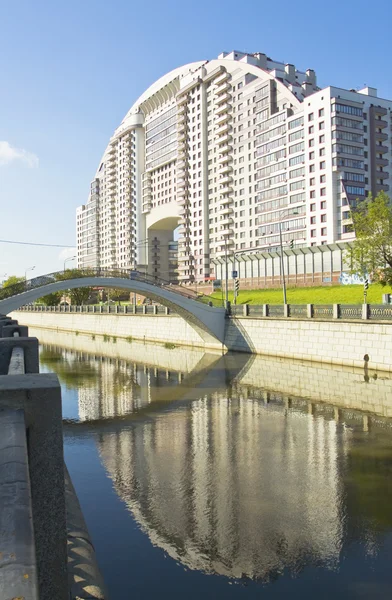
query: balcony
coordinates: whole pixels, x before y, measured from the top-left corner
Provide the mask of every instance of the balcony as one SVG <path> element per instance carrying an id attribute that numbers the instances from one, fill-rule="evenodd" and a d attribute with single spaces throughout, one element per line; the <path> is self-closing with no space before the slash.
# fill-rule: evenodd
<path id="1" fill-rule="evenodd" d="M 388 140 L 388 134 L 376 131 L 374 134 L 376 140 L 379 141 L 381 140 L 384 141 Z"/>
<path id="2" fill-rule="evenodd" d="M 228 207 L 222 208 L 220 209 L 219 214 L 222 215 L 229 215 L 233 213 L 234 211 L 232 207 L 230 206 L 226 206 Z"/>
<path id="3" fill-rule="evenodd" d="M 180 144 L 177 149 L 177 152 L 178 156 L 182 156 L 188 152 L 187 144 L 186 142 L 181 144 Z"/>
<path id="4" fill-rule="evenodd" d="M 221 220 L 219 220 L 219 225 L 222 226 L 226 226 L 226 225 L 231 227 L 233 224 L 233 218 L 227 216 Z"/>
<path id="5" fill-rule="evenodd" d="M 230 194 L 233 193 L 233 189 L 231 186 L 227 185 L 224 185 L 226 186 L 222 186 L 219 190 L 219 193 L 221 196 L 226 194 Z"/>
<path id="6" fill-rule="evenodd" d="M 387 192 L 389 191 L 389 186 L 390 185 L 382 183 L 384 184 L 376 184 L 376 193 L 378 193 L 382 191 Z"/>
<path id="7" fill-rule="evenodd" d="M 375 172 L 376 179 L 388 179 L 389 177 L 389 172 L 377 170 Z"/>
<path id="8" fill-rule="evenodd" d="M 228 103 L 227 102 L 220 104 L 215 110 L 215 114 L 218 115 L 220 115 L 229 112 L 231 108 L 231 105 Z"/>
<path id="9" fill-rule="evenodd" d="M 226 175 L 220 179 L 218 183 L 221 185 L 229 184 L 230 183 L 233 181 L 233 177 L 230 175 Z"/>
<path id="10" fill-rule="evenodd" d="M 233 167 L 227 162 L 223 164 L 223 165 L 219 167 L 218 172 L 221 175 L 223 175 L 227 173 L 231 173 L 233 171 Z"/>
<path id="11" fill-rule="evenodd" d="M 228 122 L 227 122 L 223 124 L 215 130 L 215 135 L 219 136 L 223 136 L 225 134 L 230 132 L 232 128 L 230 123 Z"/>
<path id="12" fill-rule="evenodd" d="M 225 236 L 231 236 L 235 233 L 234 232 L 233 228 L 228 225 L 224 226 L 222 226 L 222 227 L 219 231 L 220 235 Z"/>
<path id="13" fill-rule="evenodd" d="M 227 92 L 223 94 L 216 98 L 215 97 L 215 102 L 216 106 L 220 106 L 221 104 L 229 102 L 231 99 L 231 94 Z"/>
<path id="14" fill-rule="evenodd" d="M 218 163 L 221 165 L 226 164 L 232 162 L 233 158 L 230 154 L 223 154 L 223 155 L 218 157 Z M 222 152 L 222 149 L 219 150 Z"/>
<path id="15" fill-rule="evenodd" d="M 186 94 L 184 94 L 180 96 L 177 96 L 177 105 L 180 111 L 180 107 L 182 107 L 187 104 L 188 100 L 188 95 Z"/>
<path id="16" fill-rule="evenodd" d="M 384 128 L 388 126 L 388 122 L 382 119 L 374 119 L 374 121 L 373 122 L 375 127 L 380 128 Z"/>
<path id="17" fill-rule="evenodd" d="M 232 140 L 232 136 L 228 133 L 220 137 L 216 140 L 219 146 L 225 146 Z M 219 150 L 220 153 L 223 153 L 223 148 L 220 147 Z"/>
<path id="18" fill-rule="evenodd" d="M 388 166 L 389 164 L 389 160 L 387 159 L 377 157 L 376 156 L 375 161 L 376 166 Z"/>
<path id="19" fill-rule="evenodd" d="M 226 122 L 231 119 L 231 115 L 227 113 L 225 113 L 215 120 L 215 124 L 217 127 L 222 124 Z"/>
<path id="20" fill-rule="evenodd" d="M 179 130 L 178 135 L 178 139 L 177 137 L 178 143 L 180 143 L 186 140 L 187 134 L 185 130 L 184 129 L 181 133 Z"/>
<path id="21" fill-rule="evenodd" d="M 217 85 L 219 85 L 229 80 L 231 76 L 227 71 L 225 71 L 220 74 L 214 79 L 214 83 Z"/>
<path id="22" fill-rule="evenodd" d="M 218 95 L 225 93 L 223 92 L 228 92 L 231 88 L 231 86 L 229 82 L 225 81 L 225 82 L 219 85 L 215 90 L 215 94 Z"/>
<path id="23" fill-rule="evenodd" d="M 374 147 L 374 151 L 377 153 L 387 153 L 388 151 L 388 147 L 384 145 L 375 145 Z"/>

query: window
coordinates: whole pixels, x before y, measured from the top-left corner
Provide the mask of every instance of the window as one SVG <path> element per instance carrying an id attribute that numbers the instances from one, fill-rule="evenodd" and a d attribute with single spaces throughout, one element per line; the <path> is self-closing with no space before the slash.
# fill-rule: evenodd
<path id="1" fill-rule="evenodd" d="M 326 163 L 325 161 L 321 161 L 320 164 L 320 169 L 322 170 L 326 168 Z"/>
<path id="2" fill-rule="evenodd" d="M 312 139 L 309 139 L 309 147 L 313 147 L 314 145 L 314 138 L 310 138 Z"/>
<path id="3" fill-rule="evenodd" d="M 325 122 L 323 121 L 319 123 L 319 130 L 324 130 L 325 128 Z"/>
<path id="4" fill-rule="evenodd" d="M 319 153 L 320 158 L 321 156 L 325 156 L 325 148 L 320 148 Z"/>
<path id="5" fill-rule="evenodd" d="M 326 175 L 321 175 L 320 178 L 320 183 L 325 183 L 326 181 Z"/>
<path id="6" fill-rule="evenodd" d="M 308 128 L 308 132 L 309 134 L 313 134 L 314 132 L 314 127 L 313 125 Z"/>
<path id="7" fill-rule="evenodd" d="M 310 152 L 309 153 L 309 160 L 314 160 L 315 156 L 315 155 L 314 151 Z"/>
<path id="8" fill-rule="evenodd" d="M 321 222 L 325 223 L 327 220 L 327 216 L 326 214 L 322 214 L 321 217 Z"/>
<path id="9" fill-rule="evenodd" d="M 313 212 L 316 210 L 316 204 L 314 203 L 313 202 L 310 206 L 310 211 Z"/>
<path id="10" fill-rule="evenodd" d="M 319 142 L 320 144 L 325 143 L 325 136 L 324 134 L 320 136 L 319 137 Z"/>
<path id="11" fill-rule="evenodd" d="M 309 168 L 309 170 L 311 173 L 315 172 L 315 165 L 313 164 L 311 164 Z"/>
<path id="12" fill-rule="evenodd" d="M 336 104 L 332 106 L 332 110 L 334 110 L 337 112 L 342 112 L 344 113 L 353 115 L 365 118 L 365 114 L 363 112 L 362 108 L 358 108 L 356 107 L 339 104 Z"/>
<path id="13" fill-rule="evenodd" d="M 314 119 L 314 113 L 310 113 L 308 116 L 308 121 L 313 121 Z"/>
<path id="14" fill-rule="evenodd" d="M 326 236 L 327 234 L 327 228 L 325 227 L 324 226 L 321 230 L 321 234 L 322 236 Z"/>
<path id="15" fill-rule="evenodd" d="M 326 201 L 321 201 L 320 206 L 321 209 L 326 209 Z"/>
<path id="16" fill-rule="evenodd" d="M 326 196 L 326 188 L 321 188 L 320 193 L 321 196 Z"/>
<path id="17" fill-rule="evenodd" d="M 310 177 L 309 184 L 310 186 L 314 186 L 315 184 L 315 179 L 313 176 L 311 179 Z"/>
<path id="18" fill-rule="evenodd" d="M 314 190 L 313 189 L 310 193 L 310 198 L 312 199 L 316 198 L 316 191 Z"/>
<path id="19" fill-rule="evenodd" d="M 314 216 L 313 215 L 310 219 L 310 224 L 314 225 L 315 223 L 316 225 L 316 217 Z"/>
<path id="20" fill-rule="evenodd" d="M 316 237 L 316 231 L 317 230 L 313 229 L 311 231 L 311 236 L 312 238 Z"/>
<path id="21" fill-rule="evenodd" d="M 289 130 L 296 128 L 303 125 L 304 121 L 303 117 L 300 117 L 288 123 L 288 126 Z"/>
<path id="22" fill-rule="evenodd" d="M 323 108 L 318 111 L 318 115 L 319 117 L 323 117 L 324 115 L 324 108 Z"/>

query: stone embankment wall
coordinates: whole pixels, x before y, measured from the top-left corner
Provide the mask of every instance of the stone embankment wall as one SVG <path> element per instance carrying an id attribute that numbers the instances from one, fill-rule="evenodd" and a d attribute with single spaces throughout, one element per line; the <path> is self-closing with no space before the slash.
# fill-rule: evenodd
<path id="1" fill-rule="evenodd" d="M 204 347 L 204 342 L 198 334 L 185 320 L 178 316 L 172 315 L 128 315 L 81 313 L 41 313 L 16 311 L 10 315 L 18 315 L 21 323 L 31 326 L 61 331 L 66 331 L 100 335 L 109 335 L 113 337 L 130 338 L 150 342 L 165 343 L 198 347 Z M 217 346 L 221 347 L 218 341 Z"/>
<path id="2" fill-rule="evenodd" d="M 236 317 L 227 320 L 225 343 L 224 349 L 294 359 L 363 368 L 365 364 L 370 368 L 392 372 L 392 324 L 363 321 L 338 321 L 295 319 Z M 15 312 L 11 315 L 25 325 L 61 331 L 77 331 L 81 333 L 127 337 L 148 342 L 169 343 L 188 346 L 203 347 L 203 342 L 197 333 L 181 317 L 160 315 L 103 315 L 99 314 Z M 369 358 L 369 362 L 365 361 L 366 354 Z M 222 348 L 218 342 L 216 348 Z"/>
<path id="3" fill-rule="evenodd" d="M 231 350 L 318 362 L 363 368 L 365 363 L 365 355 L 369 357 L 368 366 L 374 368 L 387 371 L 392 371 L 392 324 L 362 322 L 326 321 L 262 318 L 254 319 L 248 318 L 231 318 L 226 331 L 225 345 Z"/>

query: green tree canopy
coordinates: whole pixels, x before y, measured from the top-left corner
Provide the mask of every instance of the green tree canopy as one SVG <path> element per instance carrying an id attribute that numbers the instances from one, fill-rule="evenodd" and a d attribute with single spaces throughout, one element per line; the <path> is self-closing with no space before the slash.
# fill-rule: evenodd
<path id="1" fill-rule="evenodd" d="M 25 277 L 10 276 L 7 280 L 5 280 L 2 287 L 0 291 L 0 298 L 6 298 L 6 297 L 21 293 L 25 290 Z"/>
<path id="2" fill-rule="evenodd" d="M 385 285 L 392 285 L 392 210 L 391 199 L 382 191 L 374 198 L 370 195 L 365 201 L 361 202 L 352 214 L 353 223 L 356 236 L 356 240 L 352 244 L 348 254 L 351 262 L 351 271 L 357 273 L 367 273 L 371 275 L 372 280 Z"/>
<path id="3" fill-rule="evenodd" d="M 80 288 L 68 289 L 66 294 L 70 297 L 72 305 L 81 305 L 87 302 L 92 292 L 92 287 L 78 287 Z M 73 279 L 75 279 L 92 276 L 94 275 L 94 271 L 90 271 L 89 269 L 73 269 L 67 269 L 60 273 L 55 276 L 58 281 Z"/>
<path id="4" fill-rule="evenodd" d="M 37 302 L 39 304 L 43 304 L 47 306 L 57 306 L 60 302 L 62 296 L 62 292 L 54 292 L 50 294 L 49 294 L 38 299 Z"/>

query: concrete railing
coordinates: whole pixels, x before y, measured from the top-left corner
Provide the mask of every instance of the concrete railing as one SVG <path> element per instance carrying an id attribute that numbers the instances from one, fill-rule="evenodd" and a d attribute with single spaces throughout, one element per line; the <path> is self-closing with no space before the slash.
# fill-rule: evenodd
<path id="1" fill-rule="evenodd" d="M 91 598 L 102 599 L 106 597 L 96 563 L 94 553 L 77 500 L 64 465 L 62 429 L 61 391 L 57 376 L 53 374 L 39 374 L 38 340 L 28 336 L 28 327 L 20 326 L 16 321 L 0 315 L 0 599 L 22 598 L 26 600 L 63 600 Z M 88 551 L 79 546 L 88 544 Z M 74 531 L 84 531 L 78 537 Z M 79 560 L 74 559 L 78 553 Z"/>
<path id="2" fill-rule="evenodd" d="M 255 305 L 248 304 L 236 305 L 231 304 L 229 314 L 234 317 L 287 318 L 312 319 L 372 320 L 381 321 L 392 321 L 392 305 L 358 304 L 332 304 L 328 305 L 312 304 L 297 305 L 291 304 L 271 305 L 273 304 Z M 33 312 L 44 312 L 102 314 L 122 314 L 173 315 L 177 314 L 167 307 L 156 305 L 126 305 L 122 306 L 114 305 L 105 305 L 95 306 L 91 305 L 81 306 L 56 306 L 33 305 L 21 307 L 17 310 Z"/>
<path id="3" fill-rule="evenodd" d="M 72 313 L 111 314 L 135 314 L 139 315 L 143 314 L 154 315 L 170 315 L 177 314 L 168 307 L 160 305 L 146 305 L 141 305 L 66 305 L 58 306 L 30 305 L 24 306 L 18 309 L 18 311 L 41 312 Z"/>
<path id="4" fill-rule="evenodd" d="M 323 305 L 313 304 L 295 305 L 289 304 L 273 305 L 269 304 L 261 305 L 256 305 L 244 304 L 242 305 L 231 305 L 230 310 L 230 315 L 235 317 L 272 318 L 280 318 L 328 320 L 342 319 L 343 320 L 361 320 L 392 321 L 392 305 L 384 305 L 362 304 L 355 305 L 339 304 Z"/>

